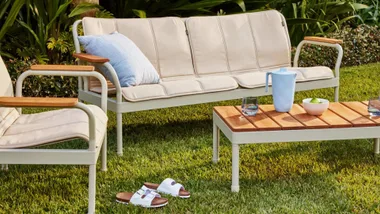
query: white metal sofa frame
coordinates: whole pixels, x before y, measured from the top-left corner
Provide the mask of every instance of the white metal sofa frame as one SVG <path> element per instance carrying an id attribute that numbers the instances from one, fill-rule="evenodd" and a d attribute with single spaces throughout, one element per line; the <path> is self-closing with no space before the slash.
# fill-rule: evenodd
<path id="1" fill-rule="evenodd" d="M 107 150 L 107 136 L 105 131 L 102 147 L 96 146 L 95 134 L 96 130 L 95 118 L 91 109 L 83 103 L 78 102 L 71 108 L 77 108 L 83 110 L 89 117 L 89 148 L 84 150 L 72 149 L 31 149 L 27 148 L 17 149 L 0 149 L 0 163 L 2 163 L 2 169 L 8 170 L 7 164 L 31 164 L 54 165 L 58 164 L 69 165 L 89 165 L 88 213 L 95 213 L 96 179 L 96 163 L 99 156 L 100 150 L 102 150 L 101 160 L 102 164 L 101 168 L 102 172 L 107 170 L 107 158 L 106 154 Z M 105 78 L 99 73 L 95 71 L 81 70 L 81 66 L 77 66 L 77 70 L 72 66 L 61 66 L 48 65 L 44 66 L 39 65 L 35 69 L 26 71 L 19 76 L 16 85 L 16 97 L 22 97 L 22 88 L 23 82 L 28 76 L 37 75 L 87 77 L 96 77 L 101 83 L 102 92 L 100 96 L 100 105 L 103 111 L 107 113 L 107 103 L 106 103 L 108 87 Z M 39 107 L 41 103 L 36 103 L 27 107 Z M 19 105 L 5 106 L 8 107 L 22 107 Z M 19 113 L 21 114 L 21 108 L 18 108 Z M 53 97 L 48 99 L 54 101 Z"/>
<path id="2" fill-rule="evenodd" d="M 211 93 L 189 95 L 185 96 L 174 97 L 167 99 L 159 99 L 135 102 L 131 102 L 125 101 L 122 95 L 121 89 L 116 72 L 110 63 L 108 59 L 97 56 L 81 53 L 80 44 L 78 38 L 78 26 L 83 20 L 77 20 L 73 25 L 73 34 L 76 53 L 73 55 L 83 61 L 89 62 L 96 66 L 102 65 L 106 67 L 114 80 L 116 91 L 116 99 L 110 98 L 107 101 L 108 109 L 116 113 L 117 125 L 117 154 L 121 156 L 123 152 L 122 137 L 122 113 L 133 112 L 171 107 L 205 103 L 227 100 L 238 99 L 245 96 L 263 96 L 271 94 L 271 89 L 266 93 L 264 87 L 254 88 L 252 89 L 240 88 L 228 91 L 215 92 Z M 305 39 L 298 45 L 294 59 L 294 67 L 298 67 L 298 62 L 302 46 L 306 44 L 312 44 L 336 48 L 338 51 L 338 55 L 335 66 L 335 77 L 333 78 L 308 82 L 300 82 L 296 84 L 296 91 L 300 91 L 334 87 L 335 91 L 334 100 L 338 102 L 339 96 L 339 71 L 343 55 L 343 48 L 338 44 L 343 41 L 318 37 L 305 37 Z M 89 82 L 87 78 L 79 78 L 78 87 L 79 99 L 96 105 L 100 105 L 100 96 L 96 93 L 89 91 Z M 286 22 L 282 16 L 284 24 Z"/>

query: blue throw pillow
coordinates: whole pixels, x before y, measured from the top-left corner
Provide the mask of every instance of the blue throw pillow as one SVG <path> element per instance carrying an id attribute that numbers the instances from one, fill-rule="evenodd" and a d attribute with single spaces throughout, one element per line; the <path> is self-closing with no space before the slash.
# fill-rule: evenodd
<path id="1" fill-rule="evenodd" d="M 89 54 L 104 57 L 109 59 L 111 64 L 117 73 L 121 87 L 136 86 L 142 84 L 148 84 L 159 83 L 160 79 L 156 70 L 148 59 L 134 43 L 134 42 L 125 36 L 117 32 L 107 35 L 99 35 L 79 36 L 79 41 L 84 47 L 85 51 Z M 111 82 L 115 83 L 108 70 L 103 66 L 99 68 Z"/>

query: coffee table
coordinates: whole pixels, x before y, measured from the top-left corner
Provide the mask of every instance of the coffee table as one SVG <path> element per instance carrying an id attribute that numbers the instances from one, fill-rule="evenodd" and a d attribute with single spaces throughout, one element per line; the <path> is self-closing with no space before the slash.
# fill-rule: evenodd
<path id="1" fill-rule="evenodd" d="M 237 106 L 216 106 L 213 110 L 213 162 L 216 163 L 219 159 L 219 138 L 221 130 L 224 134 L 232 143 L 232 182 L 231 191 L 235 192 L 239 192 L 239 145 L 246 144 L 280 142 L 294 142 L 305 141 L 328 140 L 360 139 L 367 138 L 374 138 L 374 153 L 379 155 L 380 122 L 380 117 L 369 117 L 367 110 L 368 102 L 340 102 L 330 103 L 329 109 L 320 116 L 316 116 L 308 115 L 300 104 L 293 105 L 292 109 L 287 113 L 276 112 L 273 105 L 260 105 L 259 110 L 256 116 L 247 117 L 241 114 L 241 108 Z"/>

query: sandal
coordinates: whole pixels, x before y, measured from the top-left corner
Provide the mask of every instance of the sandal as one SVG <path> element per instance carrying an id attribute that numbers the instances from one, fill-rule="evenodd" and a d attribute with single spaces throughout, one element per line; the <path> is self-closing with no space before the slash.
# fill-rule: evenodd
<path id="1" fill-rule="evenodd" d="M 161 184 L 157 184 L 145 182 L 144 185 L 146 188 L 150 189 L 155 190 L 161 193 L 169 194 L 175 197 L 186 198 L 190 198 L 190 192 L 184 189 L 183 185 L 176 183 L 176 181 L 170 178 L 166 178 Z"/>
<path id="2" fill-rule="evenodd" d="M 116 198 L 116 202 L 123 203 L 121 204 L 126 204 L 130 203 L 136 206 L 139 206 L 147 208 L 157 208 L 165 206 L 168 204 L 168 199 L 164 198 L 160 198 L 162 197 L 156 192 L 150 189 L 148 189 L 144 187 L 141 188 L 141 189 L 134 193 L 127 192 L 123 192 L 117 193 Z"/>

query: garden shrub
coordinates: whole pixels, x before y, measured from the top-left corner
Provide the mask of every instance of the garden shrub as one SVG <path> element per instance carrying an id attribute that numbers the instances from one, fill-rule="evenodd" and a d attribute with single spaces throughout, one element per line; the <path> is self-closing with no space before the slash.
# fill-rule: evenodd
<path id="1" fill-rule="evenodd" d="M 354 29 L 349 26 L 345 26 L 342 30 L 327 35 L 328 38 L 342 39 L 344 42 L 342 45 L 344 52 L 343 58 L 341 66 L 353 66 L 370 63 L 380 62 L 380 30 L 378 26 L 360 25 Z M 337 51 L 333 48 L 310 45 L 305 45 L 300 54 L 299 67 L 322 65 L 324 65 L 334 69 L 337 55 Z M 293 48 L 292 53 L 295 54 L 295 48 Z"/>
<path id="2" fill-rule="evenodd" d="M 23 96 L 42 97 L 47 97 L 45 96 L 54 97 L 77 97 L 77 77 L 63 77 L 41 76 L 31 76 L 26 78 L 23 85 Z M 10 59 L 5 61 L 8 71 L 10 75 L 15 89 L 16 80 L 23 72 L 29 69 L 32 64 L 38 64 L 36 59 L 23 59 L 25 60 L 17 59 Z"/>

